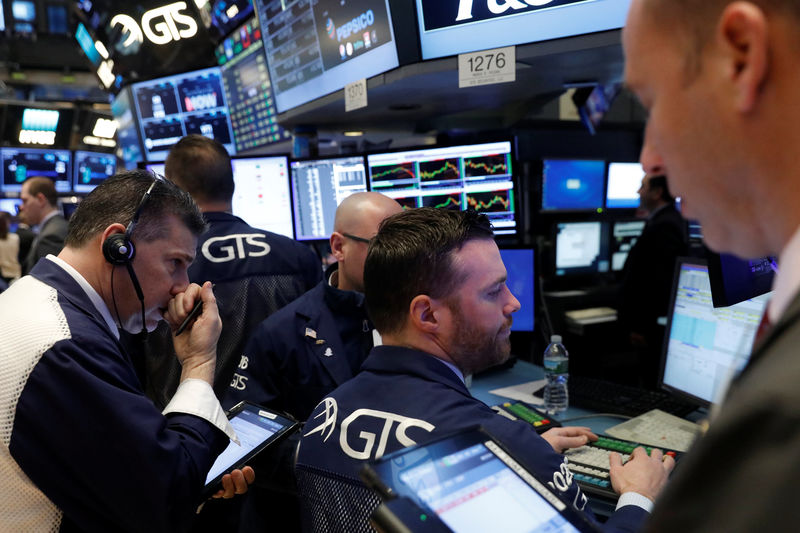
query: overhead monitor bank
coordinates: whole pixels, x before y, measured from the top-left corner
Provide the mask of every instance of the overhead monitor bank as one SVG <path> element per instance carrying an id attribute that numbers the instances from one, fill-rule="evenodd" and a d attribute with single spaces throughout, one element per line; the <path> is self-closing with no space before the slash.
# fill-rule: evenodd
<path id="1" fill-rule="evenodd" d="M 621 28 L 622 29 L 631 0 L 420 0 L 416 0 L 422 59 L 431 59 L 499 47 L 529 43 Z"/>

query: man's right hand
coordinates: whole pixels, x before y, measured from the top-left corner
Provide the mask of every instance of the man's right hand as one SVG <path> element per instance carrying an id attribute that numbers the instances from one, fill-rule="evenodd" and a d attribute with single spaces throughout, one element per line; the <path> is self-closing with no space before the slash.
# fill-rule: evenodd
<path id="1" fill-rule="evenodd" d="M 214 372 L 216 361 L 216 348 L 222 325 L 211 284 L 207 281 L 202 288 L 196 284 L 192 284 L 183 292 L 176 295 L 170 300 L 167 311 L 164 315 L 165 320 L 169 323 L 173 332 L 173 342 L 177 357 L 182 366 L 181 381 L 190 378 L 203 379 L 213 385 Z M 202 312 L 187 329 L 177 336 L 174 333 L 191 311 L 197 299 L 201 299 L 203 303 Z"/>
<path id="2" fill-rule="evenodd" d="M 654 501 L 666 483 L 669 475 L 675 465 L 674 459 L 670 456 L 664 456 L 660 450 L 653 449 L 649 457 L 644 448 L 638 446 L 633 452 L 628 462 L 623 465 L 620 454 L 614 452 L 610 454 L 610 476 L 614 490 L 620 494 L 627 492 L 636 492 Z"/>

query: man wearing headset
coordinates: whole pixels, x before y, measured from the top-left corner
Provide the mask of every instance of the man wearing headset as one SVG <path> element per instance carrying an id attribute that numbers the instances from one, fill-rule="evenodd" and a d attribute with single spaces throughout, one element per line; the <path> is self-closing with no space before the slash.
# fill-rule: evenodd
<path id="1" fill-rule="evenodd" d="M 65 247 L 57 257 L 50 255 L 0 297 L 0 467 L 0 531 L 182 531 L 199 505 L 205 477 L 213 461 L 235 435 L 211 389 L 221 324 L 210 284 L 188 284 L 187 269 L 195 255 L 197 237 L 204 229 L 203 217 L 190 197 L 171 183 L 137 170 L 117 175 L 96 188 L 81 204 L 70 221 Z M 163 317 L 175 332 L 198 300 L 203 300 L 203 311 L 184 333 L 174 336 L 175 351 L 182 364 L 181 383 L 170 404 L 160 413 L 142 393 L 131 356 L 120 345 L 118 328 L 133 331 L 152 330 Z M 248 468 L 225 479 L 217 496 L 227 497 L 245 491 L 254 474 Z"/>

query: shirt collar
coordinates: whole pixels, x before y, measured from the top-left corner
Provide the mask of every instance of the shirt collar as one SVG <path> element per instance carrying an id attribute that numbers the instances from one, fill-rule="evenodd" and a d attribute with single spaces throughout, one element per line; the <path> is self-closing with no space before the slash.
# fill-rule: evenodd
<path id="1" fill-rule="evenodd" d="M 464 377 L 460 369 L 453 364 L 449 362 L 439 358 L 432 355 L 430 356 L 443 364 L 452 370 L 462 383 L 466 385 Z"/>
<path id="2" fill-rule="evenodd" d="M 106 322 L 113 335 L 118 339 L 120 334 L 117 326 L 113 319 L 107 306 L 96 291 L 76 269 L 63 260 L 49 253 L 46 258 L 60 267 L 74 279 L 84 291 L 103 318 Z"/>

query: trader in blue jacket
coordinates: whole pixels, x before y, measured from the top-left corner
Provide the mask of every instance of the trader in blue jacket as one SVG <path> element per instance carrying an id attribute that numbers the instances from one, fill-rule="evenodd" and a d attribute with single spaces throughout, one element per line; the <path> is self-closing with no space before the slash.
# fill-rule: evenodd
<path id="1" fill-rule="evenodd" d="M 206 475 L 214 460 L 235 435 L 212 389 L 220 322 L 211 286 L 190 284 L 186 273 L 205 223 L 193 201 L 175 186 L 141 171 L 118 174 L 97 187 L 80 205 L 70 221 L 65 248 L 56 256 L 48 255 L 0 297 L 0 461 L 0 531 L 82 531 L 177 532 L 187 527 L 200 501 Z M 121 346 L 118 328 L 136 331 L 152 330 L 163 316 L 175 332 L 199 299 L 204 310 L 182 335 L 175 336 L 175 350 L 184 369 L 179 388 L 162 413 L 145 396 L 134 369 L 134 357 Z M 229 479 L 225 496 L 247 489 L 242 473 L 232 486 Z"/>
<path id="2" fill-rule="evenodd" d="M 586 498 L 573 479 L 561 450 L 582 445 L 594 436 L 585 428 L 555 428 L 539 436 L 530 424 L 501 417 L 470 394 L 464 383 L 464 377 L 505 361 L 510 356 L 510 327 L 519 303 L 506 286 L 506 273 L 487 216 L 471 211 L 462 212 L 420 207 L 388 218 L 370 244 L 364 274 L 367 309 L 385 344 L 374 348 L 356 376 L 323 399 L 305 425 L 297 459 L 298 485 L 304 479 L 337 476 L 355 481 L 360 464 L 393 451 L 479 424 L 504 444 L 530 471 L 553 487 L 565 501 L 590 515 Z M 638 529 L 675 463 L 655 450 L 650 457 L 640 447 L 623 467 L 619 455 L 613 454 L 609 469 L 614 487 L 621 495 L 617 508 L 605 527 L 609 531 L 630 531 Z M 300 494 L 324 506 L 328 500 L 322 488 L 322 494 Z M 342 490 L 339 497 L 346 500 L 348 492 Z M 341 529 L 331 522 L 332 531 Z"/>
<path id="3" fill-rule="evenodd" d="M 191 195 L 200 208 L 209 228 L 200 236 L 195 260 L 189 269 L 189 279 L 194 282 L 213 281 L 223 327 L 217 349 L 217 365 L 214 388 L 221 399 L 232 379 L 247 341 L 260 322 L 316 285 L 322 277 L 321 261 L 308 246 L 264 228 L 255 228 L 232 213 L 232 201 L 235 189 L 231 160 L 223 145 L 202 135 L 192 134 L 184 137 L 171 149 L 165 163 L 165 176 Z M 169 332 L 162 326 L 147 340 L 146 355 L 147 378 L 146 391 L 158 405 L 164 405 L 176 389 L 181 370 L 174 358 L 166 358 L 161 354 L 169 348 Z"/>

